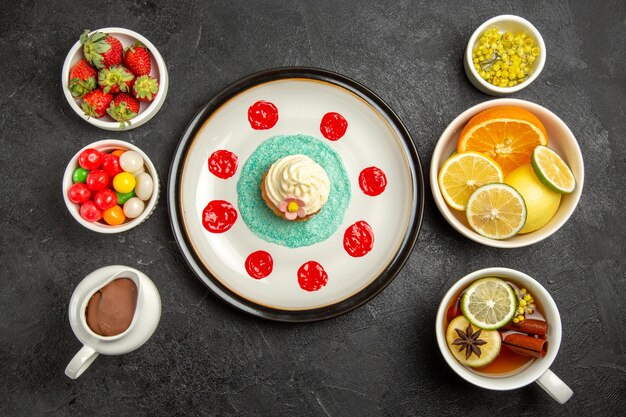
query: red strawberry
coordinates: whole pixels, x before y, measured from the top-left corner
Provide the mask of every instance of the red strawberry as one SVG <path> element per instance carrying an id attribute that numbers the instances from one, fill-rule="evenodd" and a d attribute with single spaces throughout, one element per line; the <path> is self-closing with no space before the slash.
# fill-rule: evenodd
<path id="1" fill-rule="evenodd" d="M 132 89 L 133 94 L 138 100 L 146 102 L 151 102 L 155 97 L 159 89 L 158 81 L 154 78 L 148 75 L 144 75 L 137 78 L 134 85 Z"/>
<path id="2" fill-rule="evenodd" d="M 69 76 L 70 79 L 69 84 L 69 89 L 73 97 L 80 98 L 90 91 L 96 88 L 96 78 L 97 72 L 94 68 L 90 66 L 87 60 L 81 59 L 76 65 L 71 68 Z"/>
<path id="3" fill-rule="evenodd" d="M 140 107 L 139 101 L 129 94 L 125 93 L 117 94 L 106 111 L 112 118 L 120 123 L 120 127 L 124 128 L 126 124 L 131 125 L 130 119 L 134 118 L 138 114 Z"/>
<path id="4" fill-rule="evenodd" d="M 100 70 L 98 74 L 98 84 L 103 90 L 106 93 L 116 94 L 120 92 L 130 92 L 135 81 L 135 77 L 126 67 L 114 65 L 113 66 Z"/>
<path id="5" fill-rule="evenodd" d="M 132 71 L 136 76 L 147 75 L 151 72 L 151 66 L 150 55 L 146 47 L 138 41 L 135 44 L 125 49 L 123 59 L 124 65 Z"/>
<path id="6" fill-rule="evenodd" d="M 89 92 L 83 96 L 83 104 L 82 108 L 86 115 L 92 117 L 99 118 L 103 117 L 113 99 L 113 95 L 104 93 L 102 89 L 97 88 Z"/>
<path id="7" fill-rule="evenodd" d="M 99 69 L 107 68 L 111 66 L 120 64 L 122 60 L 123 48 L 121 42 L 116 38 L 106 33 L 98 32 L 89 35 L 89 30 L 85 30 L 80 39 L 83 46 L 83 50 L 85 57 L 89 63 Z"/>

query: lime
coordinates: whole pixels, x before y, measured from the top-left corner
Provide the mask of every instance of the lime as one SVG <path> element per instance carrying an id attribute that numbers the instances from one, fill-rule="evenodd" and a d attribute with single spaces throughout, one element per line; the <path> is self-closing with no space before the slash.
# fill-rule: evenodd
<path id="1" fill-rule="evenodd" d="M 473 324 L 482 329 L 493 330 L 498 329 L 508 323 L 513 317 L 517 308 L 517 298 L 512 287 L 501 279 L 493 277 L 489 277 L 480 279 L 471 284 L 464 292 L 461 302 L 461 309 L 465 317 Z"/>
<path id="2" fill-rule="evenodd" d="M 501 337 L 498 331 L 494 330 L 483 330 L 471 325 L 467 319 L 463 316 L 458 316 L 451 321 L 446 332 L 446 340 L 450 351 L 455 358 L 463 365 L 471 367 L 482 367 L 487 365 L 493 361 L 499 354 L 501 347 Z"/>
<path id="3" fill-rule="evenodd" d="M 568 166 L 558 154 L 546 146 L 538 145 L 533 151 L 531 158 L 531 162 L 535 173 L 541 182 L 547 187 L 553 191 L 560 193 L 570 193 L 575 189 L 576 183 L 574 176 L 571 170 Z"/>
<path id="4" fill-rule="evenodd" d="M 499 183 L 494 183 L 482 186 L 472 193 L 467 203 L 466 214 L 468 222 L 471 228 L 478 233 L 486 237 L 494 239 L 505 239 L 514 236 L 523 228 L 526 221 L 527 212 L 524 200 L 520 194 L 512 187 L 508 185 Z"/>
<path id="5" fill-rule="evenodd" d="M 514 170 L 503 179 L 505 183 L 515 188 L 523 198 L 527 209 L 527 216 L 525 226 L 518 232 L 522 234 L 532 232 L 539 229 L 547 224 L 552 218 L 558 209 L 561 201 L 561 194 L 553 191 L 546 187 L 538 178 L 530 164 L 526 164 Z"/>

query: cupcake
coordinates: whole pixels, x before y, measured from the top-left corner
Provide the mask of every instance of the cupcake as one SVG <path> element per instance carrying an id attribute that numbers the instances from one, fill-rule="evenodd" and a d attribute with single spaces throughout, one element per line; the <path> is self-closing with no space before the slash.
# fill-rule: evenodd
<path id="1" fill-rule="evenodd" d="M 328 199 L 330 188 L 330 182 L 327 174 L 321 166 L 305 155 L 297 154 L 283 157 L 272 164 L 262 177 L 260 185 L 263 199 L 271 210 L 277 215 L 287 220 L 306 221 L 319 212 Z"/>

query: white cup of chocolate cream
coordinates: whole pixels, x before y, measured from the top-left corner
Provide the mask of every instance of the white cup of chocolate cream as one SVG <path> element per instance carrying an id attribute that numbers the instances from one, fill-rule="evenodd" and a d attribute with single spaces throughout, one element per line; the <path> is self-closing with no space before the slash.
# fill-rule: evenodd
<path id="1" fill-rule="evenodd" d="M 161 303 L 159 293 L 153 282 L 144 274 L 136 269 L 120 265 L 113 265 L 98 269 L 85 277 L 76 288 L 69 303 L 69 318 L 72 329 L 77 338 L 82 342 L 83 346 L 66 367 L 65 374 L 72 379 L 78 378 L 91 364 L 99 354 L 118 355 L 130 352 L 140 347 L 151 337 L 159 323 L 161 311 Z"/>

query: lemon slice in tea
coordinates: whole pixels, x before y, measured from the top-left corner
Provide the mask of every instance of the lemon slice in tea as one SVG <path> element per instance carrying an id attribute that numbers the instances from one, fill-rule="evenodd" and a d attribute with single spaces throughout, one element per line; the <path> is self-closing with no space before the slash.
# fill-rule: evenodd
<path id="1" fill-rule="evenodd" d="M 472 192 L 482 185 L 494 182 L 503 182 L 503 173 L 501 168 L 495 161 L 488 157 L 477 152 L 469 151 L 466 152 L 454 154 L 444 162 L 438 176 L 438 182 L 442 195 L 450 207 L 459 210 L 465 210 L 467 202 Z"/>
<path id="2" fill-rule="evenodd" d="M 512 187 L 508 185 L 500 183 L 494 183 L 482 186 L 472 193 L 467 204 L 466 211 L 467 220 L 472 229 L 483 236 L 494 239 L 505 239 L 514 236 L 523 228 L 526 221 L 527 211 L 523 197 Z"/>
<path id="3" fill-rule="evenodd" d="M 546 146 L 538 145 L 533 151 L 531 158 L 531 162 L 535 173 L 541 182 L 548 188 L 559 193 L 570 193 L 574 191 L 576 184 L 575 178 L 571 170 L 568 166 L 558 154 Z"/>
<path id="4" fill-rule="evenodd" d="M 511 321 L 516 311 L 518 302 L 516 296 L 512 287 L 501 279 L 493 277 L 478 279 L 466 289 L 461 300 L 461 310 L 469 322 L 481 329 L 492 330 L 499 329 Z"/>
<path id="5" fill-rule="evenodd" d="M 501 348 L 502 341 L 499 332 L 495 330 L 483 330 L 471 325 L 467 319 L 463 316 L 458 316 L 451 321 L 446 331 L 446 340 L 451 354 L 463 365 L 471 367 L 482 367 L 487 365 L 497 358 Z"/>

